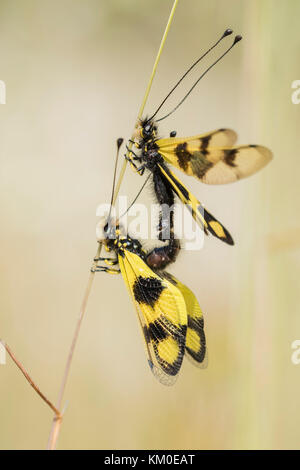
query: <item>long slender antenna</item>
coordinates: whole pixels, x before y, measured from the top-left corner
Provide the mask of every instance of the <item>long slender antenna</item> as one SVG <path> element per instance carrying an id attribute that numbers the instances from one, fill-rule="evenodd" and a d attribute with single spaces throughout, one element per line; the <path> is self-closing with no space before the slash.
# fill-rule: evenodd
<path id="1" fill-rule="evenodd" d="M 242 36 L 238 35 L 237 35 L 234 40 L 234 41 L 230 47 L 211 65 L 205 70 L 197 80 L 188 92 L 175 108 L 167 114 L 161 118 L 156 120 L 158 121 L 157 122 L 161 121 L 166 118 L 173 114 L 186 99 L 190 94 L 199 82 L 208 72 L 210 70 L 235 46 L 236 42 L 237 44 L 242 38 Z"/>
<path id="2" fill-rule="evenodd" d="M 115 185 L 116 181 L 116 177 L 118 161 L 119 154 L 120 148 L 123 143 L 124 139 L 122 138 L 118 138 L 117 141 L 117 150 L 115 160 L 114 172 L 113 179 L 112 191 L 110 205 L 110 209 L 108 217 L 108 221 L 110 218 L 111 213 L 114 197 Z"/>
<path id="3" fill-rule="evenodd" d="M 135 203 L 138 198 L 142 192 L 146 185 L 152 175 L 152 173 L 149 173 L 148 177 L 147 177 L 139 191 L 134 199 L 130 205 L 125 212 L 121 215 L 119 219 L 121 219 L 127 213 L 128 213 L 131 208 Z"/>
<path id="4" fill-rule="evenodd" d="M 232 34 L 232 30 L 228 28 L 213 46 L 212 46 L 199 58 L 194 62 L 184 74 L 178 81 L 167 95 L 156 110 L 154 114 L 149 119 L 149 121 L 153 119 L 159 111 L 170 96 L 175 90 L 183 80 L 196 65 L 210 52 L 226 37 Z"/>

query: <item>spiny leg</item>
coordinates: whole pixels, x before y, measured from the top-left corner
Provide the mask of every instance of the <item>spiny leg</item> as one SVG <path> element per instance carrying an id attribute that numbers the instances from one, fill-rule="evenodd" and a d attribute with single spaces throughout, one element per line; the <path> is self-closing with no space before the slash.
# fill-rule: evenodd
<path id="1" fill-rule="evenodd" d="M 131 149 L 126 145 L 127 153 L 128 157 L 132 159 L 133 160 L 139 160 L 142 158 L 139 156 Z M 131 157 L 131 155 L 134 155 L 134 157 Z"/>
<path id="2" fill-rule="evenodd" d="M 139 149 L 140 147 L 139 143 L 131 139 L 129 139 L 129 142 L 135 146 L 135 147 Z"/>
<path id="3" fill-rule="evenodd" d="M 145 164 L 144 164 L 139 167 L 134 163 L 134 159 L 129 156 L 125 154 L 124 156 L 127 161 L 129 161 L 132 168 L 141 175 L 143 175 L 145 170 Z"/>
<path id="4" fill-rule="evenodd" d="M 130 164 L 133 170 L 137 172 L 138 168 L 136 164 L 134 163 L 133 158 L 129 156 L 126 154 L 125 153 L 124 157 Z"/>
<path id="5" fill-rule="evenodd" d="M 97 266 L 99 267 L 91 268 L 91 272 L 105 272 L 109 274 L 119 274 L 121 273 L 120 269 L 115 269 L 109 268 L 102 266 Z"/>
<path id="6" fill-rule="evenodd" d="M 116 257 L 115 259 L 111 258 L 100 257 L 98 258 L 94 258 L 94 262 L 97 262 L 102 261 L 106 263 L 107 265 L 112 266 L 118 264 L 118 260 Z"/>
<path id="7" fill-rule="evenodd" d="M 138 169 L 137 167 L 137 172 L 141 175 L 143 175 L 145 171 L 145 164 L 141 165 Z"/>

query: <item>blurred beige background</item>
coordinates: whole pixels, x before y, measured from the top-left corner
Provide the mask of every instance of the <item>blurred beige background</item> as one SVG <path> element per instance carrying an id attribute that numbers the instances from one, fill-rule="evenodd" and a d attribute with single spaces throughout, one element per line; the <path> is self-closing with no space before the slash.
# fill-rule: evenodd
<path id="1" fill-rule="evenodd" d="M 206 77 L 178 112 L 162 123 L 161 134 L 177 129 L 179 135 L 190 135 L 226 126 L 237 130 L 240 143 L 261 143 L 273 149 L 274 161 L 259 174 L 235 184 L 221 187 L 207 187 L 187 176 L 182 179 L 231 232 L 237 244 L 232 248 L 210 237 L 200 252 L 183 252 L 171 271 L 193 289 L 205 314 L 210 367 L 202 371 L 185 362 L 177 385 L 167 389 L 154 380 L 148 368 L 135 311 L 121 278 L 99 274 L 95 279 L 65 395 L 68 405 L 58 447 L 70 449 L 160 449 L 299 448 L 299 403 L 300 367 L 291 363 L 291 343 L 300 336 L 299 286 L 300 268 L 299 130 L 300 105 L 291 104 L 292 82 L 300 78 L 299 45 L 300 2 L 268 0 L 212 1 L 180 0 L 146 110 L 150 114 L 191 62 L 229 26 L 245 37 L 236 49 Z M 0 77 L 7 85 L 7 105 L 0 105 L 1 211 L 1 286 L 0 335 L 11 347 L 44 392 L 55 401 L 95 248 L 96 205 L 109 200 L 116 138 L 130 136 L 172 2 L 155 0 L 55 0 L 0 0 Z M 48 407 L 37 396 L 8 357 L 6 366 L 0 366 L 0 448 L 5 449 L 43 449 L 46 445 L 52 417 Z M 128 168 L 121 193 L 133 197 L 143 181 Z M 168 104 L 174 104 L 199 74 L 200 67 Z M 148 189 L 141 200 L 152 199 Z"/>

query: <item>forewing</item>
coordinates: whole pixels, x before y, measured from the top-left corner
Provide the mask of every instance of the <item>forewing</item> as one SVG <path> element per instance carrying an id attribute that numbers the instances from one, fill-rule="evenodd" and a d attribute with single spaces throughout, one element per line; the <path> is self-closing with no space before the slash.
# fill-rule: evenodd
<path id="1" fill-rule="evenodd" d="M 204 321 L 202 311 L 198 302 L 195 296 L 191 290 L 172 275 L 164 271 L 163 275 L 179 289 L 183 296 L 186 304 L 188 319 L 186 339 L 186 348 L 185 346 L 186 355 L 194 365 L 203 368 L 207 367 L 207 354 L 206 341 L 204 329 Z"/>
<path id="2" fill-rule="evenodd" d="M 119 256 L 119 262 L 122 275 L 129 290 L 137 310 L 139 319 L 145 339 L 150 368 L 158 380 L 165 385 L 170 385 L 174 383 L 179 373 L 184 355 L 187 324 L 187 315 L 185 301 L 183 296 L 179 289 L 166 279 L 163 279 L 151 270 L 138 255 L 125 250 L 124 257 Z"/>
<path id="3" fill-rule="evenodd" d="M 236 142 L 237 138 L 236 132 L 230 129 L 218 129 L 213 131 L 203 134 L 187 137 L 177 138 L 170 138 L 160 139 L 156 142 L 160 149 L 167 153 L 173 153 L 175 147 L 186 142 L 190 145 L 197 148 L 203 151 L 210 147 L 230 147 Z"/>
<path id="4" fill-rule="evenodd" d="M 272 158 L 272 153 L 268 148 L 258 145 L 245 145 L 233 147 L 228 145 L 224 146 L 210 146 L 210 142 L 207 146 L 203 145 L 196 145 L 194 141 L 182 140 L 183 142 L 170 144 L 167 146 L 161 146 L 158 140 L 159 152 L 167 162 L 177 167 L 189 175 L 197 178 L 203 182 L 209 184 L 224 184 L 233 182 L 251 175 L 263 168 Z"/>

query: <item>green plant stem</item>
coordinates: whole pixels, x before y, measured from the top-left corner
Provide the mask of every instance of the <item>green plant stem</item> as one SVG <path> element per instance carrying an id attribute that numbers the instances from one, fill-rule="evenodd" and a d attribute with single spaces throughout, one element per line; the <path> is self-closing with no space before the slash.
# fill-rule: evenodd
<path id="1" fill-rule="evenodd" d="M 173 4 L 167 24 L 162 38 L 156 58 L 153 67 L 152 72 L 149 79 L 145 94 L 140 107 L 136 122 L 138 123 L 142 116 L 150 92 L 154 77 L 156 73 L 159 61 L 162 53 L 171 24 L 174 16 L 177 5 L 179 0 L 175 0 Z M 115 204 L 120 188 L 125 172 L 127 165 L 127 161 L 128 160 L 124 159 L 116 187 L 113 201 L 113 205 Z M 128 146 L 129 150 L 133 147 L 131 141 Z M 133 141 L 133 135 L 131 139 Z"/>

